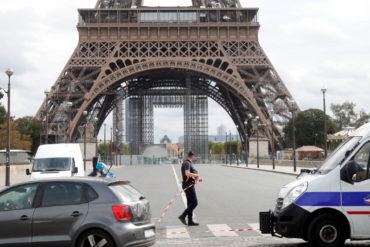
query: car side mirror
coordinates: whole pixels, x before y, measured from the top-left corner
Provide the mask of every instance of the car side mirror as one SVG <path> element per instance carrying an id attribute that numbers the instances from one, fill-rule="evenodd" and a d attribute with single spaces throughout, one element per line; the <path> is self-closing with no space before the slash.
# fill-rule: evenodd
<path id="1" fill-rule="evenodd" d="M 73 174 L 77 174 L 78 172 L 78 167 L 74 167 L 73 170 Z"/>
<path id="2" fill-rule="evenodd" d="M 30 169 L 26 169 L 26 174 L 27 176 L 31 175 Z"/>
<path id="3" fill-rule="evenodd" d="M 353 185 L 357 178 L 356 174 L 358 169 L 358 166 L 356 162 L 354 161 L 349 161 L 341 170 L 341 180 L 342 180 Z"/>

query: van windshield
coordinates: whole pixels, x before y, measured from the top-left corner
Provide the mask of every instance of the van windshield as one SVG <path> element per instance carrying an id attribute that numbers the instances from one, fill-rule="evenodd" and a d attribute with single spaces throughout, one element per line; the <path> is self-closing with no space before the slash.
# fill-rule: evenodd
<path id="1" fill-rule="evenodd" d="M 54 171 L 66 171 L 70 170 L 71 166 L 71 158 L 69 157 L 63 158 L 65 157 L 60 157 L 56 158 L 45 158 L 35 159 L 33 167 L 33 171 L 35 172 Z"/>
<path id="2" fill-rule="evenodd" d="M 348 155 L 356 148 L 360 141 L 362 137 L 357 136 L 353 136 L 348 138 L 334 150 L 332 154 L 326 159 L 322 166 L 318 169 L 318 173 L 321 174 L 327 174 L 337 166 L 341 164 Z M 347 152 L 348 150 L 349 152 L 348 154 Z"/>

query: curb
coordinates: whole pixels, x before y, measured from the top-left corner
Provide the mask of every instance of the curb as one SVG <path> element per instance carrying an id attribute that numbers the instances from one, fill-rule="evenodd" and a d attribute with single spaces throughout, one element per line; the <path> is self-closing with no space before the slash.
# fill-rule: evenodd
<path id="1" fill-rule="evenodd" d="M 284 172 L 275 170 L 268 170 L 256 168 L 252 168 L 248 167 L 236 166 L 224 165 L 222 166 L 234 168 L 246 169 L 250 170 L 266 172 L 275 173 L 283 174 L 285 175 L 298 176 L 299 174 L 292 173 L 288 172 Z"/>

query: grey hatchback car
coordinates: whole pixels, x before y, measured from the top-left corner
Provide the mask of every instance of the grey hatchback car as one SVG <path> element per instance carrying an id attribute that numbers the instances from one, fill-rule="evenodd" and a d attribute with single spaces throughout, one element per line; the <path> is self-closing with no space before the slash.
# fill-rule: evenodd
<path id="1" fill-rule="evenodd" d="M 83 247 L 113 247 L 136 246 L 152 246 L 155 242 L 155 226 L 152 224 L 149 201 L 126 181 L 112 180 L 101 178 L 54 178 L 27 182 L 10 187 L 0 192 L 0 246 L 44 247 L 60 246 Z"/>

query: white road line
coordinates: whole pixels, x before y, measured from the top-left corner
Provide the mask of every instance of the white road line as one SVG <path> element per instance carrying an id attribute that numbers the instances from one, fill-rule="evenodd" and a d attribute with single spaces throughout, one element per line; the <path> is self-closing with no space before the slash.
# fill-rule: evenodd
<path id="1" fill-rule="evenodd" d="M 229 230 L 233 230 L 226 224 L 207 224 L 208 229 L 209 228 L 213 235 L 214 235 L 217 237 L 234 237 L 239 236 L 234 232 Z"/>
<path id="2" fill-rule="evenodd" d="M 260 224 L 258 223 L 248 223 L 248 224 L 252 230 L 253 229 L 254 231 L 258 231 L 256 232 L 261 233 L 259 229 L 260 228 Z"/>
<path id="3" fill-rule="evenodd" d="M 183 190 L 182 189 L 181 183 L 178 177 L 174 167 L 172 164 L 171 166 L 173 170 L 174 176 L 175 176 L 176 182 L 178 186 L 179 191 Z M 185 208 L 187 208 L 187 202 L 186 198 L 185 193 L 182 193 L 182 198 Z"/>
<path id="4" fill-rule="evenodd" d="M 190 238 L 190 234 L 189 236 L 187 229 L 184 227 L 167 227 L 166 231 L 167 235 L 166 233 L 167 238 L 171 239 L 178 238 L 182 238 L 180 239 L 186 238 Z"/>

